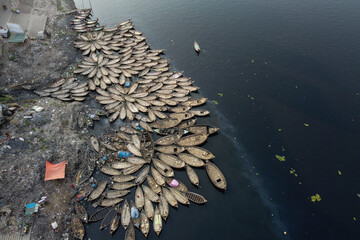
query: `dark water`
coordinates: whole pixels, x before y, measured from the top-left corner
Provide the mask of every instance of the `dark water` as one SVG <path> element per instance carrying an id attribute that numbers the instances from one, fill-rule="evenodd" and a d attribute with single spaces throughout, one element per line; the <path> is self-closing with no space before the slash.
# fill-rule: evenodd
<path id="1" fill-rule="evenodd" d="M 191 77 L 201 89 L 200 94 L 218 102 L 218 106 L 210 101 L 205 107 L 212 111 L 211 117 L 201 120 L 221 127 L 221 133 L 209 139 L 206 147 L 216 155 L 215 162 L 227 177 L 228 189 L 225 193 L 219 192 L 211 185 L 204 171 L 198 171 L 202 188 L 195 191 L 207 197 L 208 203 L 204 206 L 181 207 L 177 210 L 172 209 L 159 239 L 360 239 L 360 181 L 358 175 L 360 171 L 360 42 L 360 2 L 355 0 L 301 1 L 279 0 L 204 1 L 196 0 L 171 1 L 107 0 L 97 1 L 91 0 L 91 6 L 102 24 L 112 26 L 131 17 L 137 30 L 142 31 L 154 49 L 164 48 L 173 68 L 177 70 L 184 70 L 185 75 Z M 120 230 L 112 238 L 107 231 L 99 232 L 98 225 L 94 224 L 87 228 L 87 236 L 92 239 L 108 239 L 123 238 L 124 231 Z M 198 41 L 203 51 L 198 57 L 192 47 L 194 40 Z M 89 7 L 89 0 L 76 0 L 78 8 Z M 321 201 L 312 202 L 310 197 L 316 194 L 321 195 Z M 276 159 L 275 155 L 285 156 L 286 161 L 282 162 Z M 149 239 L 157 239 L 152 230 Z M 180 180 L 186 178 L 184 173 L 180 172 Z M 136 239 L 144 239 L 139 233 Z"/>

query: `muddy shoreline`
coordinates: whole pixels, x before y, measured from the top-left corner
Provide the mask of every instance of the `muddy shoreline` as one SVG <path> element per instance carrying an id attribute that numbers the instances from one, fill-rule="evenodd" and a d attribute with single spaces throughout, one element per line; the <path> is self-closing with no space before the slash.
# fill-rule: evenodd
<path id="1" fill-rule="evenodd" d="M 1 207 L 9 207 L 12 213 L 1 213 L 0 234 L 6 234 L 13 233 L 24 234 L 25 223 L 29 224 L 28 232 L 31 232 L 31 239 L 67 239 L 72 237 L 71 230 L 69 223 L 70 214 L 73 208 L 72 199 L 77 190 L 72 187 L 73 177 L 78 169 L 81 161 L 85 158 L 90 134 L 86 128 L 78 128 L 77 120 L 84 107 L 84 103 L 66 103 L 56 99 L 39 97 L 31 91 L 61 78 L 70 76 L 72 67 L 81 55 L 73 46 L 73 40 L 77 34 L 71 29 L 69 20 L 73 18 L 73 14 L 61 14 L 75 9 L 75 3 L 70 0 L 53 0 L 49 1 L 39 0 L 34 3 L 43 6 L 48 17 L 46 28 L 48 34 L 44 40 L 29 40 L 24 44 L 12 44 L 5 43 L 3 47 L 4 51 L 0 64 L 0 92 L 2 105 L 15 106 L 15 110 L 6 118 L 6 122 L 1 125 L 0 130 L 1 141 L 0 148 L 0 192 Z M 44 182 L 46 159 L 54 164 L 66 160 L 66 174 L 65 179 Z M 47 201 L 34 216 L 30 218 L 25 216 L 25 205 L 35 201 L 46 195 Z M 59 226 L 56 231 L 52 230 L 50 224 L 55 221 Z M 41 107 L 42 111 L 35 111 L 33 106 Z"/>

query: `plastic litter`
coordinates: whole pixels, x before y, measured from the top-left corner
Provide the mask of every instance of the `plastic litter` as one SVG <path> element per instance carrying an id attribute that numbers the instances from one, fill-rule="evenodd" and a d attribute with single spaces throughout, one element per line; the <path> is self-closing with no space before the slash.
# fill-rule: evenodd
<path id="1" fill-rule="evenodd" d="M 173 179 L 172 181 L 171 179 L 170 186 L 174 187 L 178 187 L 179 186 L 179 182 L 177 180 Z"/>
<path id="2" fill-rule="evenodd" d="M 40 112 L 44 110 L 44 108 L 39 106 L 34 106 L 35 107 L 31 108 L 37 112 Z"/>
<path id="3" fill-rule="evenodd" d="M 125 87 L 128 88 L 131 86 L 131 82 L 130 81 L 126 81 L 125 83 Z"/>
<path id="4" fill-rule="evenodd" d="M 129 152 L 124 151 L 120 151 L 119 150 L 118 155 L 120 158 L 124 158 L 129 156 L 132 154 Z"/>
<path id="5" fill-rule="evenodd" d="M 54 230 L 58 228 L 58 226 L 57 222 L 52 222 L 51 225 Z"/>
<path id="6" fill-rule="evenodd" d="M 139 211 L 138 210 L 134 205 L 131 209 L 131 218 L 135 219 L 139 217 Z"/>
<path id="7" fill-rule="evenodd" d="M 24 138 L 19 138 L 20 141 L 24 141 Z"/>

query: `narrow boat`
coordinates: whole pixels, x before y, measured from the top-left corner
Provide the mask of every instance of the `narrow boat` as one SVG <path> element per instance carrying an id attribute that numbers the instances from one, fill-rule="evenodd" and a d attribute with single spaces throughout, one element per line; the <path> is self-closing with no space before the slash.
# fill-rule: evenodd
<path id="1" fill-rule="evenodd" d="M 95 222 L 100 220 L 104 218 L 111 209 L 112 208 L 107 207 L 105 208 L 103 208 L 98 210 L 93 214 L 89 217 L 89 222 Z"/>
<path id="2" fill-rule="evenodd" d="M 186 129 L 169 128 L 161 128 L 159 129 L 154 129 L 153 131 L 158 134 L 161 135 L 172 135 L 174 134 L 179 135 L 183 135 L 188 133 L 189 131 Z"/>
<path id="3" fill-rule="evenodd" d="M 135 164 L 125 161 L 115 161 L 117 162 L 113 162 L 111 165 L 112 168 L 117 169 L 123 169 L 128 168 L 133 166 Z"/>
<path id="4" fill-rule="evenodd" d="M 178 208 L 178 202 L 174 195 L 166 188 L 162 188 L 162 193 L 166 199 L 169 204 L 173 207 Z"/>
<path id="5" fill-rule="evenodd" d="M 186 121 L 180 123 L 177 127 L 177 128 L 182 129 L 186 129 L 191 126 L 195 125 L 195 124 L 197 120 L 196 118 L 192 118 L 194 119 L 190 119 Z"/>
<path id="6" fill-rule="evenodd" d="M 150 200 L 155 203 L 158 203 L 159 201 L 159 197 L 152 189 L 145 185 L 142 186 L 142 187 L 145 197 L 146 197 Z"/>
<path id="7" fill-rule="evenodd" d="M 199 145 L 203 143 L 207 140 L 208 136 L 207 134 L 194 134 L 187 136 L 183 137 L 176 141 L 179 146 L 188 147 Z"/>
<path id="8" fill-rule="evenodd" d="M 85 234 L 85 230 L 83 225 L 80 219 L 74 214 L 72 214 L 71 220 L 71 224 L 72 230 L 74 234 L 75 238 L 82 240 L 83 239 Z"/>
<path id="9" fill-rule="evenodd" d="M 174 127 L 180 123 L 181 121 L 181 119 L 166 118 L 168 119 L 164 119 L 156 121 L 150 125 L 153 128 L 170 128 Z"/>
<path id="10" fill-rule="evenodd" d="M 143 209 L 140 213 L 141 223 L 140 227 L 141 231 L 147 239 L 147 237 L 150 229 L 150 225 L 149 220 L 144 211 Z"/>
<path id="11" fill-rule="evenodd" d="M 116 206 L 110 210 L 104 218 L 101 223 L 100 228 L 101 229 L 105 228 L 111 224 L 114 217 L 118 212 L 119 208 L 120 207 Z"/>
<path id="12" fill-rule="evenodd" d="M 164 195 L 162 194 L 160 194 L 160 199 L 159 206 L 160 214 L 165 221 L 166 221 L 167 218 L 169 214 L 169 205 Z"/>
<path id="13" fill-rule="evenodd" d="M 100 203 L 99 205 L 104 207 L 113 206 L 121 202 L 122 201 L 124 200 L 121 198 L 113 198 L 111 199 L 103 199 Z"/>
<path id="14" fill-rule="evenodd" d="M 155 180 L 152 176 L 148 175 L 146 179 L 147 179 L 147 182 L 149 186 L 155 193 L 160 194 L 161 190 L 161 187 Z"/>
<path id="15" fill-rule="evenodd" d="M 226 190 L 227 184 L 225 177 L 215 164 L 211 163 L 212 162 L 207 161 L 206 166 L 206 171 L 212 183 L 218 188 L 224 190 Z"/>
<path id="16" fill-rule="evenodd" d="M 100 167 L 100 171 L 105 174 L 114 176 L 119 175 L 121 175 L 121 172 L 109 166 L 103 165 L 104 166 Z"/>
<path id="17" fill-rule="evenodd" d="M 184 193 L 181 192 L 174 188 L 170 188 L 170 192 L 173 194 L 177 201 L 185 205 L 189 205 L 190 203 L 188 199 L 184 194 Z"/>
<path id="18" fill-rule="evenodd" d="M 189 200 L 195 203 L 199 204 L 203 204 L 207 202 L 207 201 L 202 195 L 192 192 L 186 192 L 185 195 Z"/>
<path id="19" fill-rule="evenodd" d="M 170 113 L 169 116 L 171 118 L 183 120 L 187 120 L 193 117 L 196 114 L 189 112 L 181 112 L 179 113 Z"/>
<path id="20" fill-rule="evenodd" d="M 195 41 L 194 42 L 194 47 L 195 51 L 199 53 L 200 52 L 200 48 L 199 44 Z"/>
<path id="21" fill-rule="evenodd" d="M 137 177 L 130 175 L 116 175 L 118 176 L 114 176 L 110 177 L 111 180 L 115 182 L 128 182 L 133 180 Z"/>
<path id="22" fill-rule="evenodd" d="M 193 147 L 189 147 L 188 146 L 187 151 L 194 156 L 204 160 L 209 160 L 215 158 L 215 156 L 209 151 L 203 148 L 194 146 Z"/>
<path id="23" fill-rule="evenodd" d="M 172 188 L 176 188 L 178 190 L 182 192 L 187 192 L 188 190 L 188 189 L 185 184 L 184 184 L 180 181 L 176 179 L 172 178 L 167 178 L 169 177 L 165 178 L 166 183 Z"/>
<path id="24" fill-rule="evenodd" d="M 135 203 L 131 200 L 130 207 L 131 216 L 131 220 L 135 227 L 140 228 L 141 219 L 140 218 L 140 213 L 136 206 L 135 207 Z"/>
<path id="25" fill-rule="evenodd" d="M 152 203 L 145 195 L 144 200 L 144 210 L 147 217 L 151 220 L 153 220 L 154 212 L 154 208 Z"/>
<path id="26" fill-rule="evenodd" d="M 134 183 L 138 185 L 142 184 L 145 180 L 150 171 L 150 167 L 149 165 L 145 167 L 138 173 L 138 174 L 135 180 L 134 179 Z"/>
<path id="27" fill-rule="evenodd" d="M 110 199 L 122 197 L 130 193 L 130 190 L 109 190 L 105 191 L 102 195 L 106 198 Z"/>
<path id="28" fill-rule="evenodd" d="M 162 176 L 168 177 L 172 177 L 174 176 L 174 172 L 172 168 L 168 165 L 162 161 L 158 159 L 154 158 L 153 157 L 152 161 L 156 169 L 156 170 L 160 172 Z"/>
<path id="29" fill-rule="evenodd" d="M 99 143 L 96 137 L 95 136 L 91 136 L 93 137 L 90 137 L 90 143 L 93 148 L 96 152 L 99 152 Z"/>
<path id="30" fill-rule="evenodd" d="M 174 143 L 181 138 L 181 135 L 167 135 L 169 136 L 162 137 L 155 141 L 155 144 L 160 145 L 170 145 Z"/>
<path id="31" fill-rule="evenodd" d="M 154 151 L 154 143 L 152 138 L 149 132 L 147 131 L 142 131 L 141 137 L 140 138 L 141 146 L 140 150 L 143 158 L 149 162 L 150 162 L 152 157 L 153 157 Z"/>
<path id="32" fill-rule="evenodd" d="M 137 186 L 135 193 L 135 205 L 140 211 L 144 206 L 144 195 L 142 190 L 140 186 Z"/>
<path id="33" fill-rule="evenodd" d="M 160 174 L 160 172 L 153 167 L 151 167 L 151 172 L 154 179 L 157 184 L 161 186 L 165 186 L 165 180 L 164 176 Z"/>
<path id="34" fill-rule="evenodd" d="M 187 128 L 188 131 L 192 133 L 199 134 L 207 134 L 209 135 L 217 132 L 218 130 L 219 132 L 219 128 L 213 126 L 207 125 L 195 125 Z"/>
<path id="35" fill-rule="evenodd" d="M 127 149 L 136 156 L 140 157 L 142 156 L 140 150 L 133 145 L 134 144 L 128 143 L 130 144 L 126 145 Z"/>
<path id="36" fill-rule="evenodd" d="M 128 157 L 127 156 L 126 161 L 131 163 L 134 164 L 145 164 L 149 162 L 144 159 L 140 157 L 138 157 L 132 156 L 134 157 Z"/>
<path id="37" fill-rule="evenodd" d="M 176 145 L 166 145 L 164 146 L 158 146 L 156 147 L 156 151 L 168 154 L 178 154 L 186 150 L 186 148 L 185 147 L 181 147 Z"/>
<path id="38" fill-rule="evenodd" d="M 191 154 L 185 153 L 180 153 L 179 152 L 178 157 L 187 164 L 193 167 L 201 167 L 205 165 L 204 161 L 197 157 Z"/>
<path id="39" fill-rule="evenodd" d="M 156 206 L 154 214 L 154 217 L 153 228 L 156 234 L 159 236 L 160 233 L 162 229 L 162 221 L 159 208 Z"/>
<path id="40" fill-rule="evenodd" d="M 85 208 L 84 207 L 84 206 L 77 202 L 75 202 L 75 212 L 78 218 L 82 221 L 86 223 L 88 220 L 88 214 Z"/>
<path id="41" fill-rule="evenodd" d="M 110 234 L 113 234 L 118 228 L 120 223 L 121 213 L 121 209 L 119 205 L 118 208 L 118 209 L 111 222 L 110 227 Z"/>
<path id="42" fill-rule="evenodd" d="M 194 98 L 196 99 L 191 99 L 185 102 L 182 102 L 181 105 L 186 106 L 195 107 L 193 106 L 198 106 L 204 104 L 207 100 L 207 98 Z M 184 85 L 183 87 L 185 87 Z"/>
<path id="43" fill-rule="evenodd" d="M 134 226 L 132 222 L 131 221 L 126 231 L 125 236 L 125 240 L 135 240 L 135 231 Z"/>
<path id="44" fill-rule="evenodd" d="M 206 116 L 210 114 L 210 111 L 209 110 L 201 109 L 193 109 L 195 110 L 190 110 L 190 112 L 194 114 L 196 116 Z"/>
<path id="45" fill-rule="evenodd" d="M 108 182 L 104 181 L 99 184 L 98 185 L 96 189 L 92 192 L 91 193 L 88 198 L 89 201 L 92 201 L 96 199 L 102 194 L 106 187 L 107 183 Z"/>
<path id="46" fill-rule="evenodd" d="M 130 212 L 130 208 L 127 200 L 126 199 L 122 207 L 121 214 L 121 223 L 125 230 L 126 230 L 128 226 L 130 223 L 130 217 L 131 219 Z"/>
<path id="47" fill-rule="evenodd" d="M 187 165 L 186 167 L 186 171 L 189 179 L 191 183 L 198 187 L 199 185 L 199 178 L 196 173 L 191 167 Z"/>
<path id="48" fill-rule="evenodd" d="M 185 162 L 180 159 L 174 155 L 171 154 L 159 153 L 158 154 L 159 159 L 166 163 L 168 165 L 174 168 L 181 168 L 185 167 Z"/>
<path id="49" fill-rule="evenodd" d="M 127 175 L 129 175 L 138 171 L 143 165 L 141 164 L 137 164 L 130 167 L 126 168 L 125 168 L 122 170 L 122 174 Z"/>
<path id="50" fill-rule="evenodd" d="M 111 188 L 115 190 L 125 190 L 131 188 L 135 186 L 135 184 L 131 182 L 124 182 L 120 183 L 114 183 L 110 185 Z"/>

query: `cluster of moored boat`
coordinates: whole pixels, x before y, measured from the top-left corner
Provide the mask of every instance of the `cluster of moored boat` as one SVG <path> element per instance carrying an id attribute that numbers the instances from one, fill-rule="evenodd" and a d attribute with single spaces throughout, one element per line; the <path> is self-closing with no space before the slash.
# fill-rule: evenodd
<path id="1" fill-rule="evenodd" d="M 76 177 L 76 182 L 81 188 L 77 196 L 78 201 L 85 199 L 91 202 L 93 207 L 102 207 L 89 215 L 82 204 L 76 203 L 71 223 L 75 237 L 83 239 L 85 232 L 83 222 L 87 223 L 101 220 L 101 228 L 109 227 L 111 234 L 115 232 L 121 224 L 126 231 L 125 239 L 135 239 L 135 228 L 138 228 L 146 237 L 150 230 L 150 220 L 154 230 L 158 236 L 169 214 L 169 205 L 177 209 L 179 203 L 189 206 L 190 202 L 202 204 L 207 201 L 202 195 L 189 191 L 186 185 L 175 177 L 175 169 L 185 169 L 190 182 L 195 186 L 199 186 L 199 178 L 193 168 L 205 168 L 210 180 L 217 188 L 225 190 L 227 185 L 225 177 L 212 161 L 215 157 L 211 152 L 199 146 L 204 144 L 209 136 L 217 132 L 219 128 L 204 124 L 197 124 L 197 117 L 207 116 L 211 112 L 197 107 L 206 103 L 207 98 L 191 98 L 189 94 L 198 90 L 189 77 L 183 76 L 183 72 L 174 72 L 170 70 L 169 60 L 162 57 L 163 50 L 152 50 L 141 32 L 135 30 L 130 19 L 113 28 L 90 32 L 86 31 L 73 42 L 75 47 L 83 51 L 83 59 L 73 73 L 87 76 L 87 82 L 82 83 L 73 78 L 61 79 L 50 85 L 36 91 L 39 95 L 55 97 L 64 101 L 83 101 L 89 92 L 95 90 L 97 101 L 105 107 L 101 115 L 107 114 L 109 122 L 129 119 L 128 126 L 124 125 L 115 133 L 105 134 L 99 139 L 94 136 L 89 141 L 94 151 L 90 152 L 87 161 L 82 163 Z M 110 177 L 109 181 L 100 181 L 95 186 L 87 181 L 92 174 L 98 159 L 105 159 L 98 167 L 101 172 Z M 77 27 L 94 24 L 88 20 L 90 10 L 81 11 L 72 23 Z M 135 186 L 135 199 L 125 199 L 125 198 Z M 84 125 L 84 119 L 79 116 L 79 127 Z"/>
<path id="2" fill-rule="evenodd" d="M 77 32 L 82 33 L 92 31 L 100 31 L 104 29 L 104 26 L 100 26 L 98 22 L 98 19 L 95 20 L 91 19 L 90 18 L 92 14 L 92 10 L 90 9 L 80 11 L 71 22 L 73 29 Z"/>

